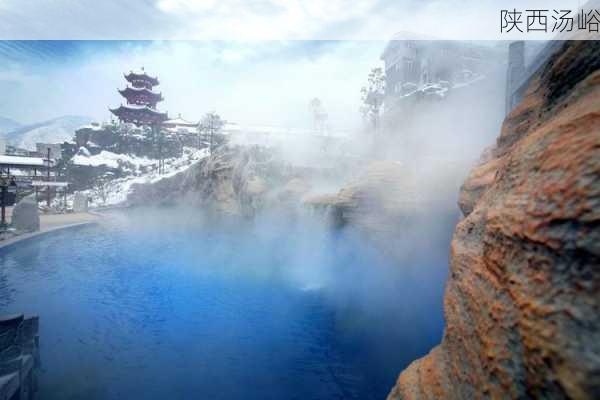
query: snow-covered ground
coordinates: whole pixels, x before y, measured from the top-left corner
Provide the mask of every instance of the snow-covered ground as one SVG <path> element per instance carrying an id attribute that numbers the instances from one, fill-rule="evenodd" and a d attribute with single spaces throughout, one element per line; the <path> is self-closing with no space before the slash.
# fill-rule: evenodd
<path id="1" fill-rule="evenodd" d="M 137 157 L 126 154 L 119 154 L 103 150 L 99 154 L 93 155 L 84 147 L 81 147 L 72 159 L 73 164 L 77 165 L 98 167 L 99 166 L 106 166 L 110 168 L 117 168 L 120 166 L 131 166 L 136 170 L 143 166 L 147 166 L 155 164 L 156 160 L 151 159 L 144 157 Z"/>
<path id="2" fill-rule="evenodd" d="M 118 163 L 119 160 L 142 166 L 155 166 L 148 172 L 144 173 L 139 171 L 134 175 L 107 181 L 103 186 L 90 189 L 82 192 L 91 198 L 90 207 L 96 207 L 115 206 L 125 202 L 133 184 L 153 183 L 165 178 L 172 176 L 187 169 L 194 164 L 208 156 L 208 149 L 199 150 L 195 148 L 188 147 L 184 147 L 182 156 L 178 158 L 165 159 L 165 172 L 159 175 L 157 170 L 158 164 L 158 160 L 136 157 L 104 151 L 97 155 L 86 157 L 81 154 L 76 155 L 78 164 L 83 165 L 103 165 L 97 163 Z M 71 205 L 73 194 L 68 199 L 68 204 Z"/>

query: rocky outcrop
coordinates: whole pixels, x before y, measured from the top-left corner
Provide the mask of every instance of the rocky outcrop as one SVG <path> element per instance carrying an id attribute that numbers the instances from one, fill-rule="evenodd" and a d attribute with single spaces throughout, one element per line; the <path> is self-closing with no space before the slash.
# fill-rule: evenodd
<path id="1" fill-rule="evenodd" d="M 406 220 L 419 214 L 424 208 L 417 180 L 414 174 L 401 164 L 393 161 L 377 161 L 369 164 L 362 173 L 335 194 L 319 195 L 305 199 L 305 205 L 328 214 L 335 226 L 342 226 L 351 225 L 364 231 L 388 236 L 401 226 L 406 227 Z"/>
<path id="2" fill-rule="evenodd" d="M 36 231 L 40 229 L 40 220 L 37 202 L 33 196 L 28 196 L 19 201 L 14 207 L 12 215 L 12 224 L 15 229 L 26 232 Z"/>
<path id="3" fill-rule="evenodd" d="M 388 399 L 512 399 L 533 398 L 556 399 L 600 399 L 600 41 L 565 42 L 534 77 L 522 102 L 508 115 L 491 156 L 474 169 L 463 186 L 459 203 L 466 217 L 457 227 L 452 241 L 450 274 L 445 296 L 446 327 L 442 343 L 423 358 L 412 363 L 400 376 Z"/>
<path id="4" fill-rule="evenodd" d="M 139 205 L 182 204 L 228 215 L 251 217 L 266 207 L 275 207 L 282 204 L 299 204 L 301 198 L 310 188 L 309 184 L 298 171 L 286 164 L 270 150 L 260 147 L 222 146 L 212 155 L 202 160 L 185 171 L 150 185 L 134 185 L 127 201 L 131 205 Z"/>

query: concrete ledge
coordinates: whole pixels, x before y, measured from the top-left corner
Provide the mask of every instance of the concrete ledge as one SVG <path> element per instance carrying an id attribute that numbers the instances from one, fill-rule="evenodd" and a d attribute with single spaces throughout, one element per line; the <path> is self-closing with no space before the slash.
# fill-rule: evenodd
<path id="1" fill-rule="evenodd" d="M 42 216 L 42 228 L 38 231 L 22 234 L 0 241 L 0 250 L 19 242 L 37 237 L 42 235 L 60 230 L 98 223 L 100 219 L 100 214 L 96 213 L 85 214 L 90 218 L 79 222 L 65 223 L 65 221 L 73 220 L 73 218 L 63 218 L 61 222 L 61 216 L 71 216 L 73 215 L 66 214 L 46 216 Z"/>

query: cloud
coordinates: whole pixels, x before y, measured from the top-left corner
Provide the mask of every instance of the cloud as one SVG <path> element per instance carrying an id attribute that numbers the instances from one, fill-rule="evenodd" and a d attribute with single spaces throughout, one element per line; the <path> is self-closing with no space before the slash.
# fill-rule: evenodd
<path id="1" fill-rule="evenodd" d="M 108 106 L 117 107 L 122 100 L 116 90 L 126 84 L 121 73 L 143 66 L 152 74 L 160 76 L 160 88 L 166 100 L 158 106 L 174 116 L 181 112 L 186 119 L 198 119 L 205 113 L 212 110 L 219 112 L 224 118 L 244 124 L 263 124 L 297 128 L 311 126 L 308 101 L 315 96 L 320 97 L 328 111 L 332 128 L 344 130 L 351 129 L 360 122 L 359 105 L 359 90 L 370 68 L 379 64 L 378 56 L 386 43 L 382 42 L 268 41 L 164 41 L 142 42 L 76 42 L 77 50 L 55 52 L 54 60 L 31 58 L 24 52 L 23 62 L 14 64 L 9 70 L 4 63 L 0 63 L 0 78 L 4 77 L 5 85 L 0 80 L 0 90 L 13 101 L 0 103 L 0 114 L 24 122 L 32 122 L 67 114 L 88 115 L 99 120 L 109 120 Z M 74 46 L 65 42 L 66 47 Z"/>
<path id="2" fill-rule="evenodd" d="M 399 31 L 409 31 L 449 39 L 487 40 L 516 39 L 500 33 L 500 9 L 578 9 L 580 0 L 506 0 L 501 3 L 493 0 L 244 0 L 104 0 L 100 2 L 93 0 L 39 0 L 32 2 L 17 0 L 1 0 L 0 5 L 0 38 L 9 39 L 152 39 L 289 40 L 293 39 L 310 40 L 350 40 L 367 39 L 386 40 Z M 520 38 L 541 38 L 529 34 Z M 553 34 L 549 32 L 544 38 L 549 39 Z"/>

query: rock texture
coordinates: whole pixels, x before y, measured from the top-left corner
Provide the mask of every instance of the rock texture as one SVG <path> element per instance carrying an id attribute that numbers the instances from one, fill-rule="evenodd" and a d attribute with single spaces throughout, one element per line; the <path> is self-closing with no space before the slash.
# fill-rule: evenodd
<path id="1" fill-rule="evenodd" d="M 445 296 L 446 327 L 442 343 L 423 358 L 412 363 L 400 376 L 388 399 L 516 399 L 533 398 L 556 399 L 600 399 L 600 41 L 565 42 L 535 75 L 522 102 L 508 115 L 491 156 L 474 169 L 463 186 L 459 204 L 466 217 L 456 228 L 451 249 L 451 268 Z"/>
<path id="2" fill-rule="evenodd" d="M 185 204 L 228 215 L 251 217 L 268 205 L 273 207 L 284 203 L 288 205 L 292 203 L 299 205 L 301 197 L 310 189 L 310 185 L 297 170 L 284 163 L 271 151 L 257 146 L 252 147 L 224 146 L 213 154 L 187 170 L 171 177 L 163 179 L 151 185 L 135 185 L 127 199 L 130 205 Z"/>
<path id="3" fill-rule="evenodd" d="M 335 194 L 319 195 L 305 199 L 305 204 L 310 207 L 328 213 L 335 225 L 339 227 L 349 225 L 371 233 L 379 233 L 383 236 L 389 236 L 395 230 L 402 226 L 405 221 L 419 214 L 423 208 L 423 200 L 419 195 L 419 186 L 414 174 L 408 171 L 402 164 L 392 161 L 377 161 L 368 165 L 362 173 Z"/>
<path id="4" fill-rule="evenodd" d="M 24 198 L 15 205 L 12 216 L 12 224 L 14 228 L 20 231 L 30 232 L 31 231 L 36 231 L 40 229 L 40 220 L 37 202 L 33 196 L 29 196 Z"/>

